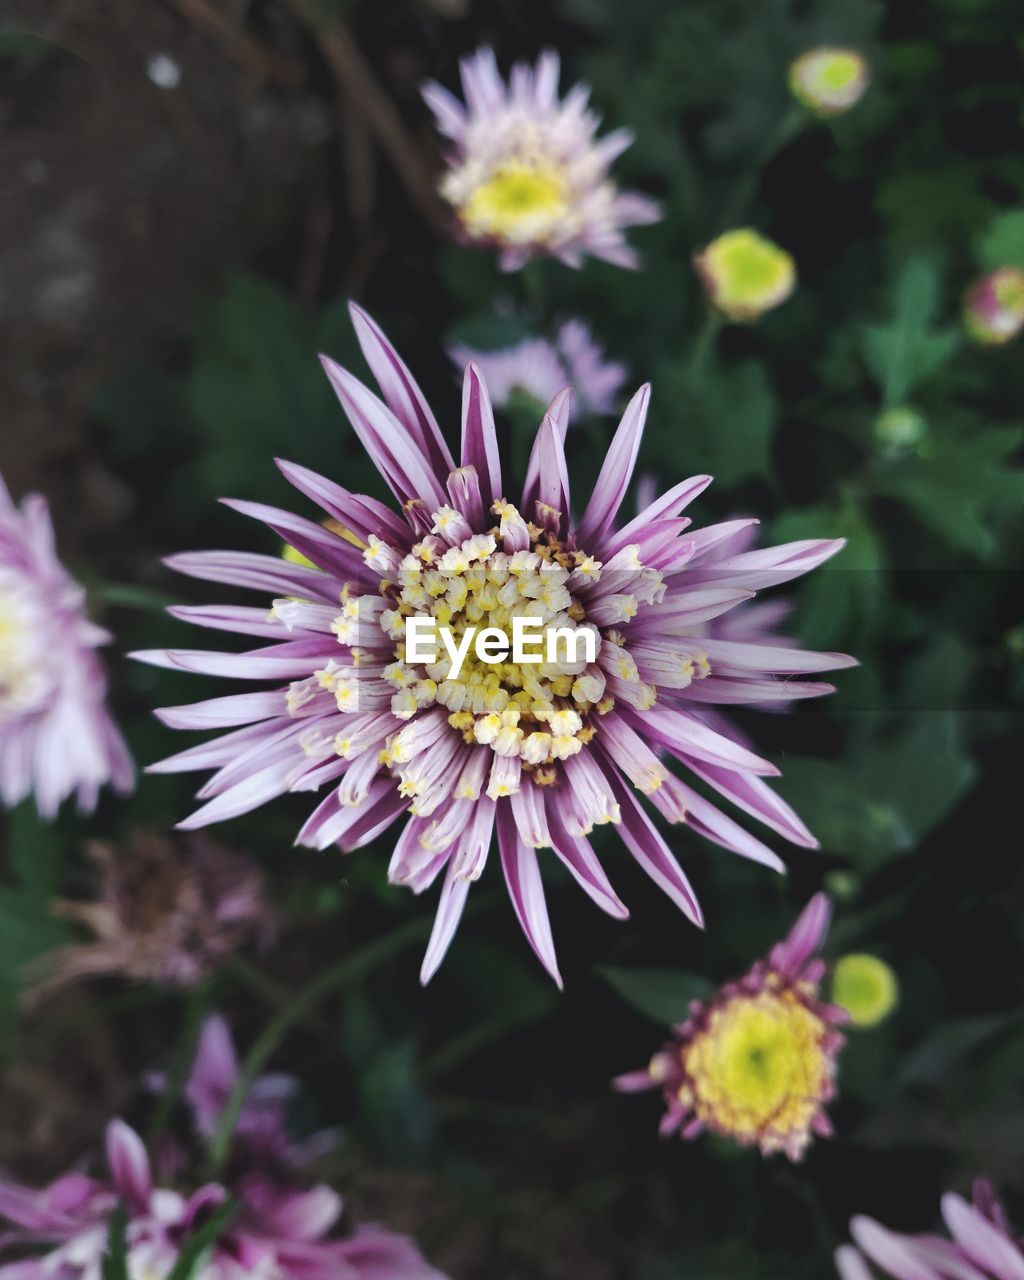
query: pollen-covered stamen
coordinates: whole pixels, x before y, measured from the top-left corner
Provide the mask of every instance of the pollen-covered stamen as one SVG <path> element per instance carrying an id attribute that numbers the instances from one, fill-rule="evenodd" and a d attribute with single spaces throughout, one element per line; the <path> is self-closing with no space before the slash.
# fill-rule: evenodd
<path id="1" fill-rule="evenodd" d="M 639 602 L 630 596 L 628 611 L 620 607 L 621 592 L 609 591 L 590 602 L 584 597 L 601 582 L 602 566 L 595 558 L 562 543 L 550 530 L 527 523 L 512 504 L 500 498 L 491 506 L 499 525 L 488 532 L 472 533 L 462 513 L 450 506 L 432 512 L 431 530 L 402 557 L 387 555 L 376 542 L 369 545 L 363 559 L 394 574 L 369 612 L 348 600 L 332 627 L 342 640 L 367 617 L 375 617 L 384 636 L 393 643 L 393 660 L 378 669 L 389 687 L 391 713 L 412 725 L 429 707 L 445 708 L 449 724 L 468 745 L 488 746 L 496 757 L 514 759 L 527 770 L 556 765 L 577 754 L 596 732 L 591 714 L 611 709 L 599 621 L 606 616 L 620 622 Z M 620 579 L 636 580 L 644 600 L 656 598 L 661 576 L 643 568 L 632 545 L 616 555 Z M 621 697 L 632 706 L 648 706 L 654 698 L 623 648 L 614 670 L 620 674 Z M 529 657 L 517 661 L 510 647 L 517 619 L 529 627 Z M 391 742 L 390 760 L 399 765 L 410 759 L 413 739 L 402 732 Z M 497 773 L 488 795 L 517 784 L 517 773 Z M 430 623 L 432 661 L 421 661 L 421 624 Z M 477 651 L 472 638 L 491 629 L 487 656 Z M 460 479 L 473 489 L 468 472 Z M 597 660 L 588 662 L 588 647 Z"/>

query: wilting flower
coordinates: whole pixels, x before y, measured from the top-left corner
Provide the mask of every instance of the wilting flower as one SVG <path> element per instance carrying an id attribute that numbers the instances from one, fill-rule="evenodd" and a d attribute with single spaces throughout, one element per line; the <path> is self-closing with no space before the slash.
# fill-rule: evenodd
<path id="1" fill-rule="evenodd" d="M 869 954 L 856 953 L 842 956 L 833 968 L 831 993 L 833 1002 L 846 1010 L 853 1025 L 860 1027 L 871 1027 L 885 1019 L 893 1010 L 898 1002 L 899 990 L 897 979 L 891 967 L 877 957 Z"/>
<path id="2" fill-rule="evenodd" d="M 517 393 L 539 404 L 541 411 L 566 386 L 572 387 L 583 410 L 595 414 L 610 413 L 614 407 L 627 376 L 626 366 L 606 360 L 602 349 L 594 340 L 588 327 L 581 320 L 571 319 L 560 325 L 553 343 L 541 338 L 528 338 L 507 349 L 495 351 L 478 351 L 462 346 L 453 347 L 449 353 L 461 372 L 471 361 L 476 364 L 487 386 L 493 406 L 505 408 Z"/>
<path id="3" fill-rule="evenodd" d="M 0 800 L 12 807 L 33 792 L 42 816 L 52 818 L 63 800 L 75 792 L 80 810 L 94 809 L 100 787 L 109 782 L 119 792 L 131 791 L 135 772 L 125 745 L 105 706 L 106 682 L 94 649 L 110 640 L 110 635 L 87 620 L 83 590 L 68 574 L 57 557 L 48 506 L 42 496 L 30 495 L 16 508 L 0 478 Z"/>
<path id="4" fill-rule="evenodd" d="M 719 236 L 694 258 L 694 264 L 712 304 L 730 320 L 737 322 L 753 321 L 788 298 L 794 288 L 796 276 L 793 258 L 780 247 L 751 229 L 738 229 Z"/>
<path id="5" fill-rule="evenodd" d="M 275 917 L 265 900 L 262 873 L 249 859 L 196 836 L 176 840 L 152 833 L 137 832 L 123 854 L 107 842 L 92 842 L 87 850 L 99 873 L 99 892 L 93 901 L 58 900 L 53 914 L 82 924 L 94 935 L 91 941 L 65 946 L 44 955 L 32 966 L 41 976 L 26 992 L 26 1001 L 32 1005 L 84 980 L 104 976 L 189 986 L 211 973 L 225 957 L 251 941 L 268 941 L 274 930 Z"/>
<path id="6" fill-rule="evenodd" d="M 789 86 L 795 98 L 807 109 L 820 116 L 832 116 L 844 113 L 856 104 L 867 90 L 869 82 L 869 67 L 864 57 L 855 50 L 829 47 L 820 47 L 805 52 L 792 63 L 789 70 Z"/>
<path id="7" fill-rule="evenodd" d="M 658 221 L 660 213 L 655 202 L 633 191 L 619 192 L 610 177 L 610 165 L 632 142 L 630 131 L 620 128 L 597 142 L 598 117 L 588 108 L 589 88 L 577 84 L 562 101 L 558 95 L 559 57 L 552 52 L 542 53 L 535 67 L 516 63 L 507 86 L 498 71 L 492 49 L 486 48 L 463 60 L 460 67 L 465 105 L 436 82 L 425 84 L 422 94 L 436 117 L 437 128 L 453 145 L 440 191 L 455 211 L 462 234 L 470 240 L 498 247 L 502 268 L 513 271 L 536 255 L 551 255 L 576 268 L 587 253 L 623 267 L 635 267 L 638 260 L 622 234 L 626 227 Z"/>
<path id="8" fill-rule="evenodd" d="M 302 1190 L 281 1164 L 275 1166 L 254 1157 L 254 1148 L 242 1133 L 241 1157 L 230 1185 L 208 1183 L 193 1191 L 183 1185 L 182 1160 L 161 1162 L 176 1165 L 175 1176 L 155 1177 L 150 1158 L 138 1134 L 119 1119 L 109 1123 L 106 1136 L 107 1176 L 98 1180 L 73 1171 L 38 1191 L 0 1180 L 0 1215 L 15 1227 L 2 1238 L 0 1248 L 17 1259 L 0 1265 L 0 1280 L 101 1280 L 111 1234 L 111 1219 L 119 1204 L 125 1212 L 126 1272 L 134 1280 L 168 1275 L 190 1237 L 230 1200 L 235 1211 L 198 1266 L 196 1280 L 432 1280 L 444 1280 L 424 1259 L 412 1240 L 370 1224 L 334 1235 L 343 1208 L 340 1196 L 325 1184 Z M 242 1115 L 243 1121 L 266 1116 L 265 1108 L 250 1098 Z M 273 1077 L 257 1083 L 267 1088 Z"/>
<path id="9" fill-rule="evenodd" d="M 255 1079 L 248 1090 L 232 1135 L 233 1145 L 248 1166 L 274 1172 L 280 1178 L 290 1178 L 293 1171 L 303 1169 L 336 1145 L 339 1135 L 337 1130 L 322 1130 L 298 1143 L 292 1136 L 287 1125 L 288 1111 L 299 1089 L 299 1082 L 295 1077 L 283 1074 L 266 1074 Z M 202 1026 L 192 1067 L 184 1091 L 196 1135 L 207 1142 L 216 1131 L 241 1074 L 237 1054 L 228 1025 L 221 1015 L 209 1016 Z M 153 1078 L 156 1089 L 161 1092 L 166 1086 L 164 1077 Z"/>
<path id="10" fill-rule="evenodd" d="M 873 1280 L 877 1273 L 868 1265 L 869 1261 L 881 1268 L 881 1273 L 897 1280 L 1024 1280 L 1024 1246 L 1011 1232 L 989 1182 L 983 1178 L 975 1182 L 973 1205 L 950 1191 L 941 1200 L 942 1214 L 951 1239 L 930 1235 L 908 1235 L 891 1231 L 872 1219 L 856 1216 L 849 1225 L 856 1246 L 844 1245 L 836 1252 L 835 1259 L 840 1280 Z"/>
<path id="11" fill-rule="evenodd" d="M 729 1137 L 745 1146 L 756 1145 L 765 1156 L 782 1150 L 792 1161 L 801 1159 L 814 1134 L 827 1137 L 832 1129 L 823 1107 L 835 1094 L 835 1060 L 844 1040 L 837 1027 L 848 1019 L 845 1011 L 818 998 L 825 965 L 817 954 L 829 925 L 829 900 L 821 893 L 810 901 L 786 939 L 777 945 L 742 978 L 721 988 L 710 1000 L 692 1002 L 687 1020 L 673 1029 L 673 1039 L 655 1055 L 646 1069 L 621 1076 L 614 1083 L 622 1091 L 662 1089 L 667 1109 L 659 1129 L 664 1136 L 678 1131 L 687 1139 L 707 1130 Z"/>
<path id="12" fill-rule="evenodd" d="M 1000 345 L 1009 342 L 1024 328 L 1024 271 L 1016 267 L 1006 266 L 994 271 L 978 280 L 967 294 L 964 311 L 965 326 L 972 338 L 985 345 Z"/>
<path id="13" fill-rule="evenodd" d="M 616 823 L 633 857 L 694 922 L 702 920 L 690 884 L 636 794 L 646 795 L 660 813 L 755 861 L 779 868 L 777 856 L 674 774 L 661 757 L 673 757 L 714 790 L 782 836 L 807 847 L 816 842 L 796 815 L 763 781 L 778 770 L 744 745 L 714 711 L 714 704 L 768 704 L 827 693 L 832 686 L 794 678 L 852 664 L 844 655 L 807 653 L 764 631 L 777 606 L 763 605 L 726 623 L 721 618 L 759 590 L 814 569 L 842 546 L 840 540 L 803 541 L 761 551 L 745 549 L 755 520 L 737 520 L 697 530 L 679 513 L 711 483 L 704 475 L 680 482 L 622 528 L 615 525 L 639 448 L 650 390 L 643 386 L 626 409 L 583 515 L 572 518 L 564 443 L 572 397 L 563 391 L 550 406 L 537 435 L 518 506 L 506 495 L 488 391 L 475 365 L 464 376 L 461 466 L 457 466 L 411 374 L 368 315 L 351 309 L 364 354 L 382 389 L 385 405 L 346 370 L 325 359 L 325 368 L 351 423 L 401 505 L 401 514 L 292 463 L 278 463 L 291 482 L 364 543 L 362 552 L 316 523 L 279 509 L 240 501 L 228 505 L 261 521 L 320 567 L 312 569 L 271 556 L 216 551 L 173 556 L 169 565 L 196 577 L 256 589 L 274 606 L 176 608 L 175 616 L 207 627 L 261 637 L 265 644 L 244 654 L 192 650 L 150 651 L 136 656 L 173 669 L 287 684 L 157 712 L 171 728 L 232 730 L 152 767 L 164 772 L 215 769 L 200 794 L 205 803 L 180 825 L 187 829 L 238 816 L 287 791 L 329 790 L 298 834 L 299 844 L 351 850 L 371 842 L 407 811 L 412 816 L 395 843 L 388 878 L 420 893 L 443 874 L 440 902 L 421 977 L 433 974 L 453 936 L 471 884 L 482 874 L 495 830 L 504 874 L 520 924 L 541 961 L 558 978 L 536 849 L 550 847 L 600 907 L 620 919 L 627 915 L 586 838 L 597 824 Z M 439 646 L 425 659 L 411 657 L 412 634 L 424 623 L 445 629 L 445 644 L 469 645 L 477 628 L 513 629 L 524 619 L 536 619 L 557 651 L 528 660 L 464 651 L 459 663 Z"/>

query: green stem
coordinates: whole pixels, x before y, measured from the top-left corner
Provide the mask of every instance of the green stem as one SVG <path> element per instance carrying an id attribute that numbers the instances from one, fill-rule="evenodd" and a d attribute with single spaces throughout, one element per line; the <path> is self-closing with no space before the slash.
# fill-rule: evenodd
<path id="1" fill-rule="evenodd" d="M 303 1019 L 327 996 L 353 982 L 427 933 L 430 922 L 417 918 L 329 968 L 300 992 L 271 1019 L 251 1047 L 220 1118 L 209 1148 L 210 1177 L 216 1181 L 222 1173 L 230 1153 L 231 1140 L 245 1100 L 255 1080 L 292 1026 Z"/>
<path id="2" fill-rule="evenodd" d="M 428 1080 L 444 1073 L 493 1044 L 498 1042 L 521 1025 L 549 1012 L 555 1000 L 554 994 L 545 991 L 521 1003 L 517 1008 L 499 1013 L 453 1040 L 427 1060 L 422 1069 L 423 1077 Z"/>
<path id="3" fill-rule="evenodd" d="M 96 582 L 89 585 L 89 594 L 104 605 L 113 607 L 135 609 L 144 612 L 163 614 L 169 606 L 176 602 L 174 598 L 161 592 L 145 587 L 129 584 L 102 582 Z"/>
<path id="4" fill-rule="evenodd" d="M 806 122 L 806 113 L 798 107 L 791 104 L 774 129 L 767 134 L 753 161 L 746 167 L 723 206 L 718 221 L 721 233 L 734 228 L 745 218 L 764 169 L 770 162 L 801 130 Z"/>
<path id="5" fill-rule="evenodd" d="M 695 341 L 687 368 L 686 381 L 690 391 L 696 390 L 700 384 L 717 339 L 718 334 L 723 324 L 723 317 L 718 311 L 711 309 L 707 314 Z"/>
<path id="6" fill-rule="evenodd" d="M 523 284 L 527 302 L 531 309 L 536 313 L 536 319 L 543 324 L 546 316 L 546 306 L 547 294 L 543 260 L 538 258 L 525 264 L 522 270 Z"/>
<path id="7" fill-rule="evenodd" d="M 195 986 L 189 991 L 182 1021 L 182 1029 L 173 1061 L 157 1103 L 149 1128 L 147 1146 L 153 1151 L 166 1130 L 174 1107 L 182 1095 L 191 1068 L 194 1060 L 203 1021 L 208 1005 L 208 984 L 202 983 Z"/>

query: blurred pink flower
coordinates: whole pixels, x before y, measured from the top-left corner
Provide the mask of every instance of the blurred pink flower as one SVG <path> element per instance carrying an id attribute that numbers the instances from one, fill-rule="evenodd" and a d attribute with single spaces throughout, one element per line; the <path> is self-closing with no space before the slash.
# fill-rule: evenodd
<path id="1" fill-rule="evenodd" d="M 190 986 L 210 974 L 227 956 L 250 942 L 267 943 L 275 930 L 277 919 L 265 900 L 263 875 L 249 859 L 201 837 L 172 838 L 148 832 L 136 832 L 124 853 L 105 842 L 92 842 L 86 850 L 99 871 L 99 893 L 93 901 L 58 900 L 53 906 L 54 914 L 85 926 L 94 935 L 93 940 L 61 947 L 38 958 L 29 972 L 35 975 L 24 996 L 32 1006 L 79 982 L 101 976 L 115 976 L 132 980 Z"/>
<path id="2" fill-rule="evenodd" d="M 134 784 L 134 771 L 128 751 L 105 706 L 106 682 L 94 650 L 109 641 L 110 635 L 87 620 L 83 589 L 72 579 L 57 558 L 48 507 L 42 496 L 30 495 L 16 508 L 0 477 L 0 800 L 10 808 L 32 793 L 42 816 L 53 817 L 62 801 L 74 793 L 81 811 L 94 809 L 100 787 L 108 782 L 120 793 L 130 792 Z"/>
<path id="3" fill-rule="evenodd" d="M 965 325 L 971 337 L 983 345 L 1001 345 L 1013 340 L 1024 328 L 1024 271 L 1014 266 L 1006 266 L 987 274 L 976 282 L 967 293 L 964 308 Z"/>
<path id="4" fill-rule="evenodd" d="M 975 1184 L 973 1205 L 952 1191 L 943 1196 L 940 1208 L 951 1239 L 930 1235 L 910 1235 L 894 1232 L 868 1217 L 854 1217 L 849 1226 L 856 1245 L 843 1245 L 834 1257 L 841 1280 L 873 1280 L 877 1273 L 867 1264 L 875 1263 L 883 1275 L 899 1280 L 1024 1280 L 1024 1244 L 1012 1234 L 988 1181 L 980 1178 Z"/>
<path id="5" fill-rule="evenodd" d="M 621 363 L 608 361 L 586 325 L 578 319 L 571 319 L 560 325 L 553 343 L 541 338 L 528 338 L 507 349 L 491 351 L 477 351 L 461 345 L 450 348 L 449 353 L 461 373 L 471 361 L 479 368 L 495 407 L 505 408 L 516 392 L 524 394 L 543 408 L 565 387 L 571 385 L 584 412 L 603 415 L 613 410 L 627 375 L 626 367 Z"/>
<path id="6" fill-rule="evenodd" d="M 622 1091 L 662 1090 L 667 1108 L 659 1129 L 663 1135 L 678 1132 L 687 1139 L 709 1129 L 745 1146 L 756 1145 L 765 1156 L 781 1150 L 792 1160 L 801 1159 L 814 1134 L 826 1137 L 832 1130 L 823 1107 L 835 1094 L 835 1057 L 845 1041 L 837 1027 L 848 1020 L 845 1011 L 818 998 L 819 985 L 826 966 L 817 954 L 827 930 L 831 910 L 827 898 L 819 893 L 807 906 L 787 937 L 737 981 L 725 985 L 707 1000 L 692 1002 L 687 1020 L 673 1028 L 673 1039 L 652 1058 L 648 1068 L 618 1077 L 614 1084 Z"/>
<path id="7" fill-rule="evenodd" d="M 238 1210 L 198 1266 L 201 1280 L 415 1280 L 442 1280 L 441 1274 L 427 1264 L 413 1241 L 376 1226 L 361 1226 L 345 1236 L 331 1236 L 343 1211 L 340 1197 L 324 1184 L 302 1192 L 252 1174 L 230 1187 L 211 1182 L 192 1192 L 156 1184 L 147 1152 L 138 1134 L 120 1120 L 111 1121 L 106 1134 L 107 1176 L 98 1180 L 73 1171 L 38 1191 L 0 1180 L 0 1216 L 12 1224 L 0 1246 L 17 1260 L 0 1263 L 0 1280 L 101 1280 L 113 1213 L 120 1203 L 126 1214 L 127 1275 L 133 1280 L 168 1275 L 186 1241 L 230 1197 Z"/>
<path id="8" fill-rule="evenodd" d="M 557 53 L 544 52 L 533 67 L 521 62 L 513 66 L 507 86 L 498 71 L 493 51 L 484 47 L 460 63 L 464 103 L 436 82 L 425 84 L 422 94 L 436 117 L 437 128 L 452 144 L 440 191 L 455 211 L 461 233 L 469 240 L 497 247 L 502 268 L 515 271 L 534 256 L 551 255 L 576 268 L 588 254 L 625 267 L 637 267 L 637 256 L 622 234 L 627 227 L 659 221 L 660 209 L 654 201 L 633 191 L 618 191 L 610 176 L 611 163 L 632 144 L 632 133 L 622 128 L 596 141 L 599 117 L 588 108 L 589 87 L 578 83 L 563 100 L 558 95 L 560 65 Z"/>

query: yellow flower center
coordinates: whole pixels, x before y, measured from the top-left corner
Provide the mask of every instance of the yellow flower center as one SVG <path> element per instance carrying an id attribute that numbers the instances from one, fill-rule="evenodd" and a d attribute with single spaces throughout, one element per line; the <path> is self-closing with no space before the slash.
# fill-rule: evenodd
<path id="1" fill-rule="evenodd" d="M 859 79 L 863 70 L 863 61 L 857 55 L 845 52 L 833 54 L 823 61 L 819 69 L 819 83 L 824 90 L 835 92 L 846 89 Z"/>
<path id="2" fill-rule="evenodd" d="M 9 591 L 0 590 L 0 725 L 18 715 L 34 710 L 44 699 L 51 683 L 38 651 L 39 619 L 26 594 L 16 586 Z"/>
<path id="3" fill-rule="evenodd" d="M 841 958 L 835 966 L 832 982 L 832 997 L 834 1002 L 847 1011 L 853 1024 L 860 1027 L 870 1027 L 884 1019 L 894 1008 L 898 999 L 898 984 L 893 970 L 878 958 L 868 954 L 851 954 Z"/>
<path id="4" fill-rule="evenodd" d="M 525 244 L 543 241 L 566 217 L 569 205 L 567 184 L 562 170 L 552 165 L 533 165 L 517 162 L 502 165 L 485 181 L 472 190 L 460 208 L 460 218 L 467 231 L 474 237 L 491 238 L 516 244 Z"/>
<path id="5" fill-rule="evenodd" d="M 758 1143 L 764 1151 L 804 1145 L 829 1081 L 830 1061 L 822 1044 L 828 1028 L 794 989 L 774 990 L 769 988 L 754 995 L 737 995 L 711 1012 L 706 1027 L 681 1049 L 687 1081 L 681 1089 L 681 1099 L 707 1127 L 746 1143 Z"/>

